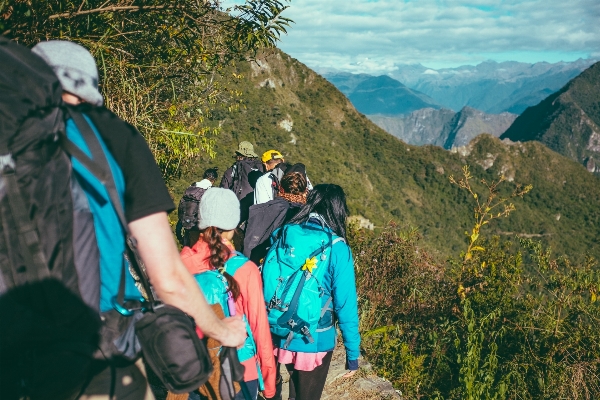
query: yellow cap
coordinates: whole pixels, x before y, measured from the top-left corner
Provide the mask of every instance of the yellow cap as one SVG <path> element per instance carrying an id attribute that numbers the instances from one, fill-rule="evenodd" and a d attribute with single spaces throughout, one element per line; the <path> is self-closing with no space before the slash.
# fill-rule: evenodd
<path id="1" fill-rule="evenodd" d="M 269 160 L 276 159 L 282 159 L 284 158 L 282 154 L 276 150 L 269 150 L 264 153 L 263 154 L 261 158 L 262 162 L 268 162 Z"/>

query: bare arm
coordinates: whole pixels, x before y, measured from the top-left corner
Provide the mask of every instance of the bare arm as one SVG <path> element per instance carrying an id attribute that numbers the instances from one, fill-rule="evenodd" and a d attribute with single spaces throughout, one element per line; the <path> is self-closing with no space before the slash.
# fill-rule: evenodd
<path id="1" fill-rule="evenodd" d="M 128 224 L 132 234 L 136 238 L 140 255 L 146 267 L 149 278 L 157 294 L 161 300 L 182 310 L 193 317 L 199 328 L 208 336 L 218 340 L 223 346 L 236 347 L 242 345 L 246 337 L 245 325 L 239 317 L 219 320 L 208 305 L 195 280 L 182 263 L 176 246 L 173 237 L 166 213 L 160 212 L 134 221 Z"/>

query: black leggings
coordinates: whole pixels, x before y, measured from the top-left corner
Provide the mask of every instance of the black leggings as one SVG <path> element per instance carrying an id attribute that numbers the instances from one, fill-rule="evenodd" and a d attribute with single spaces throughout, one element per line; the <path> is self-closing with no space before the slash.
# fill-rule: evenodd
<path id="1" fill-rule="evenodd" d="M 285 364 L 286 368 L 290 374 L 289 389 L 289 399 L 302 400 L 316 400 L 320 399 L 323 391 L 331 362 L 333 351 L 329 351 L 323 359 L 321 365 L 311 371 L 303 371 L 295 370 L 292 364 Z M 282 380 L 278 367 L 277 370 L 277 378 L 276 395 L 271 400 L 282 400 L 281 392 L 282 386 Z"/>

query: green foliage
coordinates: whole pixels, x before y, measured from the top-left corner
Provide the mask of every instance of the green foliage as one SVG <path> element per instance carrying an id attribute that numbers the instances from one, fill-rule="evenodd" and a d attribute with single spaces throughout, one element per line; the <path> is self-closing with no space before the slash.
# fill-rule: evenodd
<path id="1" fill-rule="evenodd" d="M 224 72 L 224 68 L 247 58 L 261 49 L 273 47 L 292 21 L 281 15 L 288 5 L 278 0 L 249 0 L 244 4 L 223 11 L 219 0 L 200 1 L 194 0 L 37 0 L 33 1 L 3 0 L 0 4 L 0 32 L 26 45 L 33 45 L 41 40 L 62 39 L 76 41 L 88 48 L 97 59 L 101 75 L 101 85 L 107 106 L 139 129 L 146 138 L 167 180 L 179 176 L 182 166 L 202 152 L 214 158 L 214 137 L 220 129 L 206 125 L 206 119 L 217 109 L 233 110 L 239 107 L 241 93 L 230 87 L 242 76 Z"/>
<path id="2" fill-rule="evenodd" d="M 600 123 L 600 104 L 598 100 L 598 91 L 600 87 L 600 63 L 596 63 L 573 79 L 559 91 L 551 95 L 538 104 L 525 110 L 501 137 L 517 141 L 538 140 L 553 150 L 561 154 L 587 166 L 589 170 L 600 175 L 600 167 L 597 162 L 600 158 L 600 153 L 597 143 L 597 134 Z"/>
<path id="3" fill-rule="evenodd" d="M 470 305 L 470 300 L 465 300 L 462 305 L 463 310 L 463 320 L 466 325 L 466 333 L 462 339 L 467 342 L 462 341 L 457 331 L 452 332 L 456 335 L 454 343 L 457 354 L 457 363 L 459 367 L 459 378 L 461 398 L 471 400 L 498 400 L 506 398 L 507 386 L 505 382 L 496 383 L 498 364 L 498 347 L 496 340 L 503 330 L 497 332 L 488 330 L 489 323 L 500 316 L 500 309 L 478 319 Z M 491 338 L 485 336 L 492 334 Z M 483 349 L 485 344 L 487 348 Z"/>
<path id="4" fill-rule="evenodd" d="M 181 178 L 169 182 L 177 201 L 189 183 L 198 179 L 206 168 L 217 165 L 222 172 L 233 163 L 232 155 L 240 140 L 253 142 L 257 154 L 273 148 L 281 151 L 288 161 L 305 163 L 312 183 L 330 182 L 340 184 L 346 191 L 351 214 L 364 216 L 380 228 L 392 220 L 403 226 L 416 226 L 424 238 L 423 245 L 438 259 L 465 251 L 463 232 L 473 230 L 469 222 L 474 211 L 470 204 L 470 195 L 448 181 L 448 175 L 460 175 L 463 164 L 470 163 L 472 174 L 489 182 L 497 182 L 503 175 L 506 180 L 497 196 L 510 197 L 516 188 L 510 181 L 530 182 L 534 188 L 511 217 L 496 220 L 489 232 L 507 238 L 517 234 L 535 238 L 552 247 L 557 255 L 569 255 L 583 258 L 587 253 L 600 258 L 600 181 L 578 164 L 558 155 L 537 142 L 508 145 L 488 135 L 479 136 L 462 153 L 453 153 L 434 146 L 419 147 L 408 145 L 386 133 L 356 111 L 344 96 L 332 85 L 298 61 L 281 52 L 258 56 L 256 61 L 238 63 L 223 73 L 243 75 L 231 88 L 241 93 L 239 111 L 215 110 L 207 119 L 221 131 L 215 143 L 216 158 L 212 159 L 204 156 L 187 165 Z M 485 186 L 478 181 L 473 184 L 477 191 Z"/>
<path id="5" fill-rule="evenodd" d="M 368 357 L 383 375 L 390 378 L 406 398 L 485 399 L 590 399 L 600 397 L 600 386 L 597 378 L 600 371 L 600 334 L 595 326 L 600 319 L 597 297 L 600 287 L 600 270 L 595 259 L 589 258 L 574 264 L 565 257 L 553 258 L 551 251 L 538 242 L 522 237 L 514 243 L 503 241 L 497 236 L 487 239 L 477 238 L 480 250 L 444 264 L 435 263 L 420 246 L 419 236 L 413 231 L 404 235 L 398 234 L 396 226 L 391 226 L 378 235 L 354 229 L 350 238 L 356 257 L 360 312 L 362 317 L 363 345 Z M 467 189 L 470 174 L 466 170 L 462 187 L 474 200 L 486 197 L 502 187 L 484 185 L 488 194 Z M 491 206 L 507 198 L 498 196 Z M 474 225 L 481 222 L 474 214 Z M 419 295 L 418 302 L 412 302 L 415 294 Z"/>

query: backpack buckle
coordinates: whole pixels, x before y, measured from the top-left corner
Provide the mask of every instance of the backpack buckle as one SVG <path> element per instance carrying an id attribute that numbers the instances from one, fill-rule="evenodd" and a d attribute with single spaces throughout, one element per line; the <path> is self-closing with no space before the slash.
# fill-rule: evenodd
<path id="1" fill-rule="evenodd" d="M 10 153 L 4 155 L 0 155 L 0 170 L 2 173 L 6 173 L 6 172 L 10 173 L 14 172 L 15 166 L 15 162 Z"/>
<path id="2" fill-rule="evenodd" d="M 268 308 L 271 309 L 276 308 L 281 304 L 281 300 L 274 297 L 269 301 Z"/>
<path id="3" fill-rule="evenodd" d="M 314 339 L 311 334 L 309 329 L 306 325 L 301 328 L 301 333 L 308 339 L 309 343 L 314 343 Z"/>

